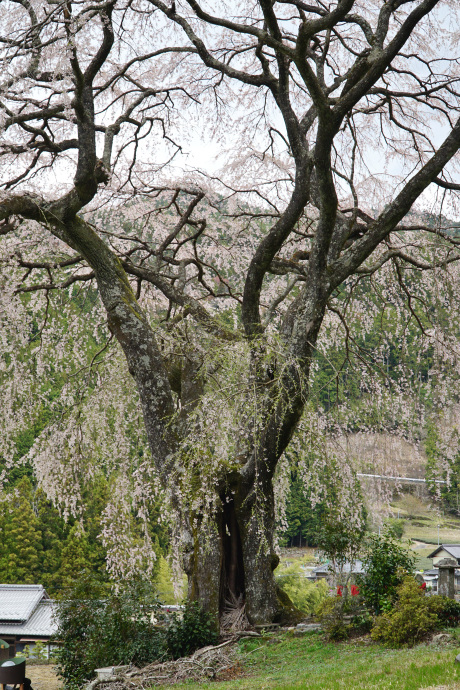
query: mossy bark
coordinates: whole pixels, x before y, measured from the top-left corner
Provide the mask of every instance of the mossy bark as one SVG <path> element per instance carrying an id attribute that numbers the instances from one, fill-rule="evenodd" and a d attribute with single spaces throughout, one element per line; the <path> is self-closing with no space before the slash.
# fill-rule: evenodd
<path id="1" fill-rule="evenodd" d="M 247 616 L 251 625 L 260 625 L 274 623 L 287 624 L 297 622 L 305 616 L 292 603 L 287 595 L 276 585 L 274 571 L 280 560 L 274 549 L 274 532 L 275 528 L 273 491 L 271 485 L 259 494 L 253 485 L 248 492 L 242 481 L 231 494 L 223 493 L 220 497 L 221 509 L 216 513 L 212 527 L 194 530 L 193 549 L 188 561 L 189 598 L 200 602 L 204 608 L 214 616 L 217 623 L 223 611 L 226 601 L 243 596 Z"/>
<path id="2" fill-rule="evenodd" d="M 188 580 L 188 600 L 199 601 L 203 608 L 214 616 L 217 627 L 219 621 L 220 605 L 220 576 L 222 565 L 222 542 L 217 523 L 214 528 L 201 529 L 195 530 L 193 549 L 187 570 Z"/>

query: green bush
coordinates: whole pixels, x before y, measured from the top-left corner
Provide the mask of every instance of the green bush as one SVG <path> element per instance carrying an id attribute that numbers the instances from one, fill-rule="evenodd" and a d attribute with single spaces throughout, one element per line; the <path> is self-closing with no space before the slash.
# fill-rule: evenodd
<path id="1" fill-rule="evenodd" d="M 279 566 L 275 572 L 276 581 L 279 586 L 289 597 L 294 605 L 303 612 L 313 614 L 324 599 L 328 596 L 329 588 L 325 580 L 320 580 L 316 582 L 311 582 L 305 577 L 305 573 L 302 568 L 302 562 L 299 560 L 286 567 Z"/>
<path id="2" fill-rule="evenodd" d="M 166 643 L 168 651 L 174 659 L 189 655 L 199 648 L 217 643 L 218 637 L 215 623 L 211 615 L 204 611 L 197 602 L 190 602 L 185 605 L 182 616 L 174 614 L 171 622 L 166 631 Z"/>
<path id="3" fill-rule="evenodd" d="M 127 585 L 117 593 L 110 593 L 105 583 L 97 582 L 91 576 L 83 577 L 67 597 L 58 603 L 58 631 L 54 637 L 62 643 L 56 651 L 56 665 L 59 675 L 63 679 L 65 690 L 77 690 L 94 676 L 94 670 L 100 667 L 134 663 L 139 666 L 161 659 L 182 657 L 201 647 L 216 643 L 218 638 L 213 619 L 196 603 L 186 604 L 182 616 L 173 614 L 169 627 L 158 628 L 153 621 L 159 614 L 159 604 L 156 596 L 148 585 L 133 583 Z"/>
<path id="4" fill-rule="evenodd" d="M 28 645 L 25 645 L 21 653 L 16 653 L 15 657 L 24 657 L 27 659 L 31 658 L 30 657 L 30 645 L 26 644 Z"/>
<path id="5" fill-rule="evenodd" d="M 353 629 L 361 629 L 361 624 L 365 625 L 362 610 L 362 605 L 360 597 L 349 595 L 345 596 L 345 590 L 343 596 L 329 596 L 321 602 L 316 611 L 316 615 L 328 639 L 336 641 L 347 639 L 350 633 Z M 345 616 L 349 619 L 351 616 L 351 622 L 347 625 L 344 621 Z"/>
<path id="6" fill-rule="evenodd" d="M 328 596 L 318 607 L 316 613 L 317 618 L 321 624 L 322 628 L 328 639 L 344 639 L 349 636 L 343 621 L 342 603 L 339 597 L 333 596 Z"/>
<path id="7" fill-rule="evenodd" d="M 343 641 L 348 639 L 350 632 L 350 627 L 340 620 L 337 620 L 329 625 L 327 629 L 327 636 L 329 640 L 337 642 Z"/>
<path id="8" fill-rule="evenodd" d="M 430 598 L 425 595 L 418 582 L 412 576 L 406 576 L 396 590 L 397 600 L 393 609 L 378 616 L 375 620 L 371 633 L 372 639 L 386 643 L 390 646 L 397 647 L 405 645 L 412 646 L 423 638 L 438 625 L 438 616 L 430 611 Z"/>
<path id="9" fill-rule="evenodd" d="M 373 619 L 371 615 L 367 612 L 357 614 L 353 618 L 351 622 L 351 626 L 353 629 L 358 631 L 362 634 L 366 634 L 370 632 L 373 624 Z"/>
<path id="10" fill-rule="evenodd" d="M 46 647 L 43 642 L 39 641 L 37 641 L 34 645 L 32 649 L 32 654 L 34 659 L 41 660 L 45 660 L 48 658 L 47 655 L 47 651 Z"/>
<path id="11" fill-rule="evenodd" d="M 358 583 L 361 595 L 367 608 L 376 615 L 391 608 L 396 597 L 396 591 L 405 576 L 413 571 L 414 563 L 414 556 L 403 546 L 396 541 L 391 530 L 387 530 L 381 535 L 372 535 L 368 538 L 365 552 L 362 559 L 365 573 L 358 578 Z"/>
<path id="12" fill-rule="evenodd" d="M 388 530 L 392 535 L 396 539 L 402 539 L 404 532 L 405 522 L 403 519 L 395 518 L 388 518 L 386 521 L 386 526 Z"/>
<path id="13" fill-rule="evenodd" d="M 440 627 L 457 627 L 460 622 L 460 603 L 446 597 L 437 595 L 439 596 L 432 596 L 428 598 L 428 607 L 431 613 L 437 615 Z"/>
<path id="14" fill-rule="evenodd" d="M 105 584 L 96 582 L 90 578 L 82 578 L 66 599 L 59 602 L 58 609 L 58 630 L 55 637 L 62 643 L 55 653 L 58 672 L 63 681 L 66 690 L 75 690 L 80 687 L 94 676 L 94 670 L 99 667 L 133 663 L 141 665 L 166 656 L 164 633 L 156 629 L 152 621 L 152 616 L 158 609 L 156 598 L 149 589 L 136 583 L 127 586 L 116 594 L 108 592 Z"/>

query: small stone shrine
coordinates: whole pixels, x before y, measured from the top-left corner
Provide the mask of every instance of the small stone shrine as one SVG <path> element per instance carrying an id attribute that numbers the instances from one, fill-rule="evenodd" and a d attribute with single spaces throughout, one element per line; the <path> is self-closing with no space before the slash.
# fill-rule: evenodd
<path id="1" fill-rule="evenodd" d="M 455 570 L 458 565 L 457 560 L 450 558 L 445 558 L 436 563 L 439 569 L 438 590 L 438 594 L 453 599 L 455 598 Z"/>

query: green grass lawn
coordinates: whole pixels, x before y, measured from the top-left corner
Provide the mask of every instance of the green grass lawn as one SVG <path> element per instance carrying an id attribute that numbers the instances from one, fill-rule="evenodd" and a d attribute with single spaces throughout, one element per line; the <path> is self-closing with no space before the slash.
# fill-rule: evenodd
<path id="1" fill-rule="evenodd" d="M 310 690 L 336 690 L 340 689 L 355 690 L 377 688 L 381 690 L 418 690 L 439 686 L 453 688 L 460 687 L 460 665 L 453 663 L 460 650 L 460 646 L 438 647 L 426 645 L 420 645 L 412 649 L 389 649 L 365 640 L 343 643 L 325 643 L 320 634 L 308 633 L 299 638 L 287 633 L 281 633 L 273 638 L 243 640 L 239 644 L 242 674 L 234 679 L 223 682 L 177 685 L 173 687 L 194 690 L 207 688 L 215 690 L 249 690 L 303 688 Z"/>

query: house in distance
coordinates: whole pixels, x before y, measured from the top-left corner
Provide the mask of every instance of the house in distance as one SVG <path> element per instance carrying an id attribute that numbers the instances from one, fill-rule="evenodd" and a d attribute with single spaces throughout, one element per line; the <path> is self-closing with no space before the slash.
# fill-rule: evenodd
<path id="1" fill-rule="evenodd" d="M 429 553 L 428 558 L 433 559 L 433 568 L 435 568 L 438 562 L 444 558 L 448 558 L 455 559 L 460 567 L 460 544 L 440 544 L 430 555 Z"/>
<path id="2" fill-rule="evenodd" d="M 433 552 L 428 555 L 428 558 L 432 559 L 433 565 L 432 569 L 423 571 L 423 579 L 427 585 L 434 593 L 438 593 L 438 586 L 439 572 L 438 563 L 446 558 L 452 559 L 456 561 L 459 567 L 455 572 L 454 588 L 457 596 L 460 591 L 460 544 L 440 544 Z"/>
<path id="3" fill-rule="evenodd" d="M 0 639 L 9 644 L 8 654 L 11 658 L 17 653 L 23 651 L 25 646 L 29 645 L 33 656 L 33 646 L 39 641 L 46 645 L 48 657 L 50 652 L 50 639 L 57 629 L 57 625 L 54 618 L 55 608 L 55 603 L 50 599 L 42 585 L 22 585 L 0 584 Z"/>

